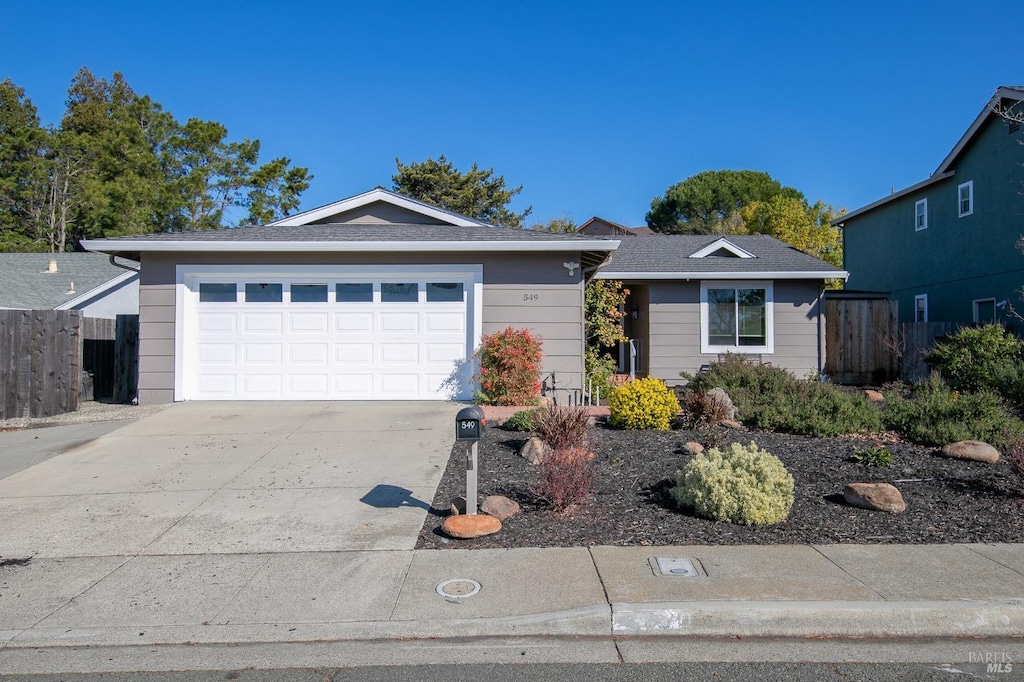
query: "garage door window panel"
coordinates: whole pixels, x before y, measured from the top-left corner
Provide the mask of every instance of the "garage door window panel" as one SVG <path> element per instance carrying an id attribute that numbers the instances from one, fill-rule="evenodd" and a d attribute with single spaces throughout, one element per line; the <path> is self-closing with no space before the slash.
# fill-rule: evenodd
<path id="1" fill-rule="evenodd" d="M 426 284 L 426 299 L 428 303 L 432 303 L 436 302 L 441 303 L 453 302 L 464 303 L 464 285 L 461 283 L 440 283 L 432 282 Z"/>
<path id="2" fill-rule="evenodd" d="M 336 286 L 336 301 L 339 303 L 373 303 L 373 283 L 338 283 Z"/>
<path id="3" fill-rule="evenodd" d="M 204 303 L 233 303 L 237 302 L 237 285 L 234 283 L 199 283 L 199 302 Z"/>
<path id="4" fill-rule="evenodd" d="M 418 302 L 418 283 L 388 283 L 386 282 L 381 284 L 381 301 L 384 303 L 414 303 Z"/>
<path id="5" fill-rule="evenodd" d="M 325 284 L 294 284 L 290 287 L 291 303 L 328 303 L 328 286 Z"/>
<path id="6" fill-rule="evenodd" d="M 245 288 L 245 299 L 246 303 L 281 303 L 283 300 L 283 285 L 279 283 L 246 283 Z"/>

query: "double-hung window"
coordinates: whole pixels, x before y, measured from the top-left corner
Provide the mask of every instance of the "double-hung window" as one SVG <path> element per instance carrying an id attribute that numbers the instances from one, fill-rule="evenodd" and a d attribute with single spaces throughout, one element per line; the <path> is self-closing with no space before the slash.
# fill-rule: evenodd
<path id="1" fill-rule="evenodd" d="M 973 212 L 973 181 L 969 181 L 958 186 L 958 201 L 959 217 L 970 216 Z"/>
<path id="2" fill-rule="evenodd" d="M 915 230 L 918 231 L 928 228 L 928 203 L 926 197 L 925 199 L 919 200 L 915 203 Z"/>
<path id="3" fill-rule="evenodd" d="M 915 295 L 914 302 L 914 323 L 924 322 L 928 322 L 928 298 L 927 294 L 921 294 L 919 295 Z"/>
<path id="4" fill-rule="evenodd" d="M 706 281 L 701 283 L 701 353 L 737 352 L 742 353 L 773 353 L 773 286 L 771 282 L 728 282 Z"/>

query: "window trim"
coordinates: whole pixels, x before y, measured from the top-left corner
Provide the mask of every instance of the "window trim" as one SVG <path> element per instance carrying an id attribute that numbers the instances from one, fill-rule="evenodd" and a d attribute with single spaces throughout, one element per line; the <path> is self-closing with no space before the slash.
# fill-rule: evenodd
<path id="1" fill-rule="evenodd" d="M 979 317 L 979 312 L 978 303 L 991 303 L 993 311 L 993 318 L 991 323 L 995 323 L 998 318 L 998 309 L 996 305 L 996 297 L 988 297 L 986 298 L 976 299 L 972 301 L 972 306 L 973 312 L 972 317 L 974 324 L 981 324 Z"/>
<path id="2" fill-rule="evenodd" d="M 920 231 L 928 228 L 928 202 L 927 198 L 916 200 L 914 207 L 914 217 L 915 231 Z M 922 218 L 923 216 L 923 224 L 919 225 L 918 220 L 919 215 L 918 210 L 919 207 L 923 207 Z"/>
<path id="3" fill-rule="evenodd" d="M 961 184 L 958 186 L 957 195 L 958 213 L 960 218 L 972 215 L 974 207 L 973 188 L 973 180 Z M 961 195 L 961 192 L 966 187 L 968 191 L 968 195 L 967 199 L 969 203 L 969 211 L 964 212 L 962 208 L 963 202 Z"/>
<path id="4" fill-rule="evenodd" d="M 917 323 L 921 322 L 926 323 L 928 322 L 928 294 L 919 294 L 914 296 L 914 322 Z M 917 319 L 918 307 L 918 301 L 922 299 L 924 303 L 923 312 L 923 319 L 919 320 Z"/>
<path id="5" fill-rule="evenodd" d="M 774 353 L 774 282 L 770 280 L 702 280 L 700 284 L 700 350 L 702 354 L 717 354 L 729 352 L 744 354 L 758 353 L 763 354 L 769 354 Z M 709 341 L 709 313 L 708 290 L 713 289 L 765 289 L 765 324 L 766 346 L 733 346 L 711 345 Z"/>

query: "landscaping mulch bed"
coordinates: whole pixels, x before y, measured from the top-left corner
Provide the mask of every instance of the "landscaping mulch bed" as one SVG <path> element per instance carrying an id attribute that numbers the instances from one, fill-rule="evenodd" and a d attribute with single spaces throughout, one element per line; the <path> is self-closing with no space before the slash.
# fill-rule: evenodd
<path id="1" fill-rule="evenodd" d="M 681 448 L 686 441 L 700 441 L 696 433 L 685 431 L 619 431 L 600 424 L 591 429 L 597 470 L 593 494 L 588 502 L 560 514 L 550 510 L 530 492 L 537 471 L 516 453 L 530 435 L 489 427 L 479 445 L 479 494 L 502 494 L 521 503 L 522 513 L 506 521 L 498 534 L 471 540 L 448 539 L 439 531 L 452 499 L 465 494 L 465 445 L 456 444 L 416 547 L 421 548 L 494 548 L 611 545 L 626 546 L 712 544 L 1024 542 L 1024 483 L 1004 460 L 992 465 L 944 458 L 933 454 L 933 449 L 904 443 L 888 443 L 895 462 L 888 468 L 869 467 L 850 461 L 855 448 L 874 444 L 849 438 L 826 439 L 744 430 L 729 430 L 728 441 L 746 444 L 752 441 L 780 458 L 795 479 L 795 501 L 787 521 L 774 526 L 750 527 L 708 520 L 676 507 L 668 492 L 675 483 L 675 475 L 692 457 Z M 890 482 L 900 489 L 908 508 L 903 514 L 891 514 L 850 507 L 841 498 L 845 484 L 855 482 Z"/>

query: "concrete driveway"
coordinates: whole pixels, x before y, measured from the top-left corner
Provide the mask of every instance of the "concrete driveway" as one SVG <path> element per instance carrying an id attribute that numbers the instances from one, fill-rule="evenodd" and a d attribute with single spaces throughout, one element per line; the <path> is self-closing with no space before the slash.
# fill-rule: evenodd
<path id="1" fill-rule="evenodd" d="M 94 557 L 135 555 L 176 555 L 412 549 L 452 447 L 456 405 L 430 402 L 339 402 L 203 403 L 181 403 L 0 480 L 0 557 Z"/>

